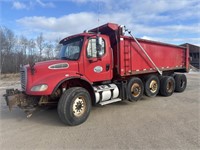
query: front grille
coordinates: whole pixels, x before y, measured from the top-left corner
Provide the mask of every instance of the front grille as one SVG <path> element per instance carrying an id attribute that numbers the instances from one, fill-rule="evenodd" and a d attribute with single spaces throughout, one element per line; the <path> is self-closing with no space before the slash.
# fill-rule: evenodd
<path id="1" fill-rule="evenodd" d="M 25 67 L 21 67 L 20 69 L 21 79 L 21 85 L 22 91 L 25 91 L 26 90 L 27 78 L 27 72 Z"/>

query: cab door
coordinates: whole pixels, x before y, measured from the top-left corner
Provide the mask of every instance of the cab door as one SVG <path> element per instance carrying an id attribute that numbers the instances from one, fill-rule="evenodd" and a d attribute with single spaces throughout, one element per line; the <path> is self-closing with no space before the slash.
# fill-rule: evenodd
<path id="1" fill-rule="evenodd" d="M 94 37 L 87 39 L 86 49 L 86 53 L 85 57 L 84 62 L 85 75 L 87 79 L 91 82 L 95 82 L 111 80 L 112 78 L 112 66 L 113 68 L 112 61 L 112 56 L 110 44 L 109 39 L 110 38 L 106 37 L 102 38 L 100 46 L 96 43 L 98 43 L 97 40 L 99 40 L 95 37 Z"/>

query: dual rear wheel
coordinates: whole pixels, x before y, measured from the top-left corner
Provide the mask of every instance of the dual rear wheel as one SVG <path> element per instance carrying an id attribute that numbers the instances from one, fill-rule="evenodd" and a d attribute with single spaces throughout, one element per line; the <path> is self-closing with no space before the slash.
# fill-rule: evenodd
<path id="1" fill-rule="evenodd" d="M 160 94 L 163 96 L 171 96 L 175 90 L 176 93 L 177 92 L 183 92 L 185 89 L 187 85 L 187 79 L 185 75 L 183 74 L 175 74 L 174 77 L 170 76 L 166 76 L 162 77 L 160 81 L 161 83 L 160 90 Z"/>
<path id="2" fill-rule="evenodd" d="M 148 76 L 144 78 L 145 93 L 145 95 L 150 97 L 154 97 L 159 93 L 160 85 L 160 81 L 158 77 L 159 76 L 153 75 L 148 75 Z"/>
<path id="3" fill-rule="evenodd" d="M 163 96 L 171 96 L 173 93 L 175 89 L 175 81 L 173 77 L 169 76 L 165 76 L 161 78 L 160 83 L 161 81 L 160 94 Z"/>
<path id="4" fill-rule="evenodd" d="M 141 99 L 141 96 L 142 98 L 144 92 L 144 88 L 143 83 L 140 78 L 135 77 L 131 78 L 128 82 L 127 89 L 127 96 L 129 101 L 136 101 L 140 99 Z"/>
<path id="5" fill-rule="evenodd" d="M 176 74 L 174 78 L 175 80 L 175 92 L 183 92 L 185 89 L 187 85 L 187 79 L 185 75 L 183 74 Z"/>
<path id="6" fill-rule="evenodd" d="M 131 78 L 128 82 L 127 89 L 128 100 L 131 101 L 135 101 L 140 100 L 144 93 L 146 93 L 144 94 L 150 97 L 153 97 L 157 95 L 159 91 L 160 86 L 160 82 L 159 78 L 155 75 L 150 75 L 146 77 L 145 77 L 143 81 L 140 78 L 136 77 Z"/>
<path id="7" fill-rule="evenodd" d="M 128 100 L 131 101 L 136 101 L 140 99 L 143 95 L 143 92 L 146 96 L 150 97 L 154 97 L 159 93 L 163 96 L 170 96 L 172 95 L 174 91 L 179 92 L 183 92 L 185 89 L 187 84 L 187 80 L 185 75 L 183 74 L 176 74 L 174 77 L 170 76 L 164 76 L 159 79 L 157 75 L 149 75 L 144 78 L 143 81 L 139 78 L 138 77 L 134 77 L 128 80 L 127 90 Z"/>

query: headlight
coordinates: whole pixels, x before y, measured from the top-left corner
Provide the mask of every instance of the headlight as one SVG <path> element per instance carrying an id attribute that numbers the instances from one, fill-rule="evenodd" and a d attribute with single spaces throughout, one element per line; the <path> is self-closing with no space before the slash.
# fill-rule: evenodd
<path id="1" fill-rule="evenodd" d="M 31 91 L 38 92 L 39 91 L 43 91 L 47 90 L 48 86 L 49 85 L 43 84 L 35 86 L 34 85 L 31 89 Z"/>

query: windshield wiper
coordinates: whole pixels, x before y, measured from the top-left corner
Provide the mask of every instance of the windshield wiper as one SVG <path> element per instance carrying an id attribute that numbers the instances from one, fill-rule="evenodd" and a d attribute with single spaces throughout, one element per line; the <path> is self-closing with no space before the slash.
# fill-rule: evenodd
<path id="1" fill-rule="evenodd" d="M 74 59 L 73 59 L 65 57 L 61 57 L 62 60 L 76 60 Z"/>
<path id="2" fill-rule="evenodd" d="M 67 60 L 67 57 L 61 57 L 62 60 Z"/>

